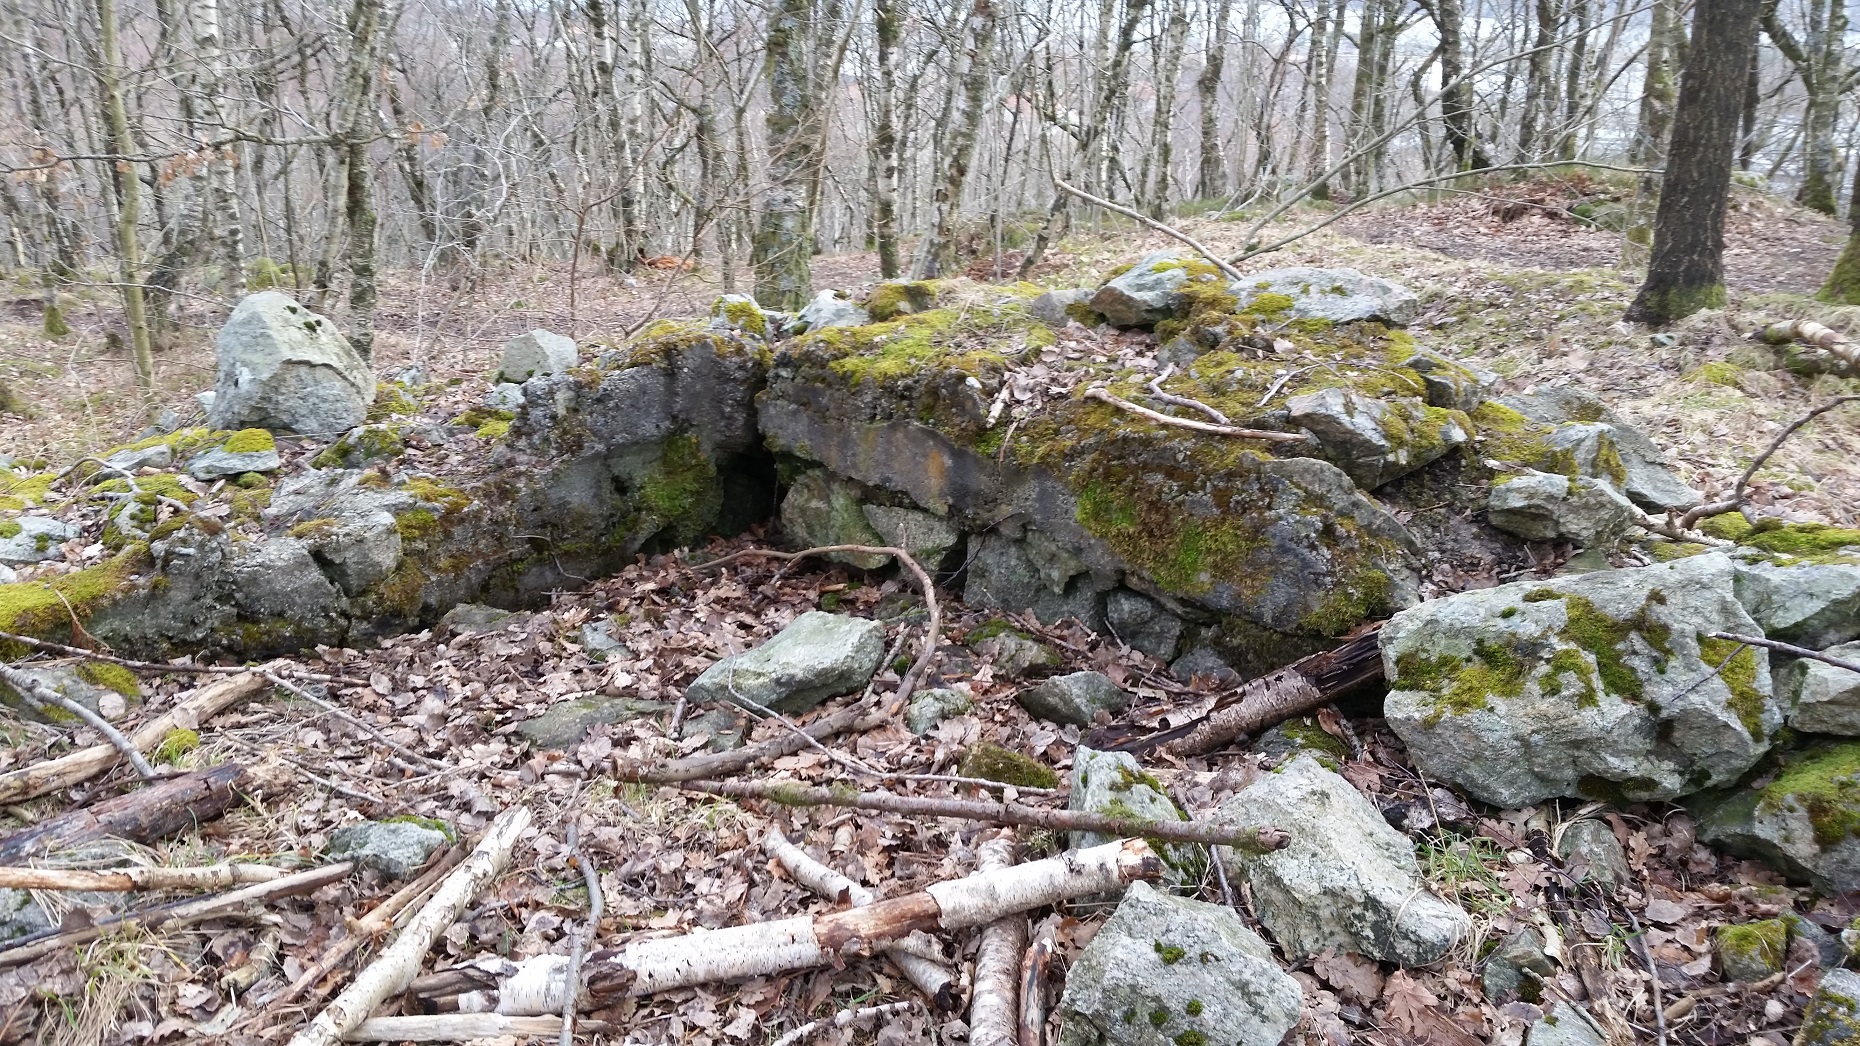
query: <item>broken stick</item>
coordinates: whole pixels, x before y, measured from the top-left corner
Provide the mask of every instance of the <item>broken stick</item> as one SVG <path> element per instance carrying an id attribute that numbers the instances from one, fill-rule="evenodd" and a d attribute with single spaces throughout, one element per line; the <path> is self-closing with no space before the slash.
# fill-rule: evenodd
<path id="1" fill-rule="evenodd" d="M 449 1042 L 485 1039 L 528 1040 L 553 1034 L 560 1021 L 550 1017 L 514 1017 L 489 1014 L 433 1014 L 406 1016 L 387 1016 L 370 1018 L 342 1036 L 344 1042 Z M 606 1034 L 616 1030 L 612 1025 L 598 1021 L 579 1021 L 577 1030 L 589 1034 Z"/>
<path id="2" fill-rule="evenodd" d="M 842 899 L 853 907 L 866 907 L 878 900 L 870 890 L 813 858 L 798 846 L 790 842 L 778 829 L 771 827 L 764 840 L 765 851 L 782 865 L 797 882 L 820 895 L 837 901 Z M 952 1012 L 961 1003 L 961 987 L 953 973 L 940 963 L 912 952 L 901 942 L 883 949 L 885 953 L 906 977 L 930 999 L 936 1012 Z"/>
<path id="3" fill-rule="evenodd" d="M 1824 652 L 1770 639 L 1719 632 L 1709 633 L 1709 638 L 1741 643 L 1764 648 L 1797 657 L 1814 660 L 1855 673 L 1860 673 L 1860 663 L 1831 656 Z"/>
<path id="4" fill-rule="evenodd" d="M 113 767 L 123 756 L 113 745 L 103 744 L 75 751 L 54 759 L 0 774 L 0 805 L 16 803 L 80 783 Z M 171 731 L 180 728 L 192 729 L 226 708 L 265 689 L 266 681 L 255 673 L 243 673 L 205 685 L 180 701 L 168 712 L 133 732 L 128 739 L 138 751 L 146 753 L 155 750 Z"/>
<path id="5" fill-rule="evenodd" d="M 430 862 L 426 870 L 359 919 L 351 921 L 347 927 L 349 935 L 333 947 L 314 965 L 297 978 L 274 1002 L 278 1005 L 287 1004 L 319 983 L 357 949 L 387 932 L 404 910 L 422 901 L 468 853 L 462 846 L 452 846 Z M 311 994 L 313 1000 L 321 998 L 330 988 L 320 988 Z"/>
<path id="6" fill-rule="evenodd" d="M 580 1009 L 601 1009 L 622 999 L 711 983 L 762 976 L 834 963 L 842 956 L 865 955 L 919 931 L 952 931 L 983 925 L 1012 914 L 1118 888 L 1134 880 L 1160 878 L 1164 865 L 1143 840 L 1127 839 L 1005 869 L 937 883 L 920 892 L 883 900 L 866 907 L 631 942 L 620 948 L 598 952 L 585 964 L 582 982 L 571 987 L 565 978 L 568 956 L 540 954 L 517 963 L 491 959 L 422 979 L 463 992 L 455 999 L 460 1012 L 489 1010 L 516 1016 L 559 1013 L 567 991 L 578 991 Z"/>
<path id="7" fill-rule="evenodd" d="M 617 753 L 614 757 L 614 775 L 621 780 L 651 783 L 669 783 L 730 775 L 763 762 L 798 752 L 815 742 L 843 733 L 861 733 L 895 721 L 885 710 L 874 711 L 861 704 L 836 710 L 801 729 L 802 737 L 791 731 L 764 742 L 732 751 L 699 754 L 661 764 L 645 764 L 632 761 Z"/>
<path id="8" fill-rule="evenodd" d="M 811 788 L 791 781 L 695 781 L 679 784 L 682 789 L 723 796 L 765 799 L 792 806 L 834 806 L 912 815 L 962 819 L 1005 825 L 1026 825 L 1062 831 L 1083 831 L 1118 837 L 1142 837 L 1153 841 L 1232 846 L 1255 854 L 1282 849 L 1286 841 L 1282 834 L 1271 828 L 1244 831 L 1192 821 L 1165 821 L 1114 817 L 1089 812 L 1030 807 L 1016 802 L 906 796 L 885 792 L 857 792 L 850 789 Z"/>
<path id="9" fill-rule="evenodd" d="M 1027 933 L 1026 918 L 1016 913 L 983 927 L 975 962 L 969 1026 L 971 1046 L 1017 1046 L 1017 987 L 1020 959 L 1026 944 Z M 978 847 L 977 871 L 985 873 L 1012 866 L 1015 858 L 1015 841 L 1012 829 L 1002 829 Z"/>
<path id="10" fill-rule="evenodd" d="M 34 677 L 14 666 L 0 663 L 0 679 L 13 689 L 26 704 L 42 714 L 48 715 L 53 707 L 77 718 L 97 731 L 127 760 L 141 779 L 151 780 L 157 777 L 156 772 L 130 740 L 99 713 L 57 692 Z"/>
<path id="11" fill-rule="evenodd" d="M 377 1006 L 412 982 L 426 953 L 467 907 L 475 895 L 505 868 L 520 836 L 530 823 L 531 811 L 519 805 L 500 814 L 485 831 L 470 856 L 446 878 L 434 894 L 394 940 L 340 995 L 290 1040 L 289 1046 L 336 1046 L 346 1034 L 361 1025 Z M 557 1019 L 550 1030 L 561 1026 Z"/>
<path id="12" fill-rule="evenodd" d="M 1295 433 L 1256 429 L 1216 424 L 1171 416 L 1122 399 L 1101 388 L 1091 388 L 1084 393 L 1084 398 L 1096 400 L 1135 414 L 1160 424 L 1218 435 L 1281 442 L 1309 442 L 1310 436 L 1303 432 Z"/>
<path id="13" fill-rule="evenodd" d="M 18 865 L 29 859 L 58 849 L 71 849 L 106 837 L 142 842 L 163 838 L 218 818 L 236 797 L 235 788 L 246 774 L 242 765 L 230 763 L 164 780 L 81 809 L 65 812 L 0 839 L 0 865 Z"/>
<path id="14" fill-rule="evenodd" d="M 270 865 L 223 863 L 197 867 L 163 867 L 133 866 L 102 871 L 75 869 L 21 867 L 0 867 L 0 888 L 70 891 L 118 892 L 165 890 L 215 890 L 233 886 L 274 881 L 287 873 Z"/>

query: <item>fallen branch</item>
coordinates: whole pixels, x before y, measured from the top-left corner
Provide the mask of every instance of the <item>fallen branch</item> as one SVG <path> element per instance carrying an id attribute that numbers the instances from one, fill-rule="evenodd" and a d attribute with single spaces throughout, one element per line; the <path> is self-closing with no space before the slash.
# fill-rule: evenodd
<path id="1" fill-rule="evenodd" d="M 27 860 L 55 850 L 72 849 L 107 837 L 143 842 L 164 838 L 218 818 L 236 797 L 235 786 L 246 776 L 243 765 L 228 763 L 164 780 L 87 807 L 62 813 L 0 839 L 0 865 L 19 865 Z"/>
<path id="2" fill-rule="evenodd" d="M 314 705 L 323 711 L 367 734 L 390 749 L 432 770 L 445 770 L 451 768 L 447 764 L 418 753 L 390 739 L 376 727 L 348 713 L 332 703 L 285 679 L 274 672 L 266 670 L 263 674 L 268 681 L 291 694 Z"/>
<path id="3" fill-rule="evenodd" d="M 1860 663 L 1830 656 L 1824 652 L 1763 638 L 1718 632 L 1708 634 L 1710 638 L 1741 643 L 1764 648 L 1798 657 L 1811 659 L 1855 673 L 1860 673 Z"/>
<path id="4" fill-rule="evenodd" d="M 1142 213 L 1099 197 L 1071 185 L 1055 176 L 1052 180 L 1058 189 L 1085 202 L 1119 214 L 1136 221 L 1149 228 L 1184 243 L 1212 264 L 1231 280 L 1240 281 L 1245 278 L 1238 270 L 1209 248 L 1188 235 Z"/>
<path id="5" fill-rule="evenodd" d="M 1046 1017 L 1045 1002 L 1045 990 L 1048 964 L 1054 945 L 1050 930 L 1042 933 L 1027 951 L 1020 968 L 1021 1006 L 1018 1027 L 1018 1046 L 1044 1046 Z"/>
<path id="6" fill-rule="evenodd" d="M 673 783 L 728 775 L 767 761 L 796 753 L 816 742 L 844 733 L 861 733 L 890 723 L 895 718 L 883 710 L 875 711 L 859 706 L 849 706 L 832 712 L 801 729 L 802 737 L 790 732 L 761 743 L 732 751 L 694 755 L 662 764 L 650 765 L 634 762 L 617 753 L 614 757 L 614 775 L 620 780 L 650 783 Z"/>
<path id="7" fill-rule="evenodd" d="M 1197 421 L 1164 414 L 1117 397 L 1101 388 L 1091 388 L 1084 393 L 1085 398 L 1103 402 L 1160 424 L 1218 435 L 1283 442 L 1307 442 L 1309 438 L 1306 434 L 1253 429 Z"/>
<path id="8" fill-rule="evenodd" d="M 589 896 L 589 916 L 584 932 L 576 937 L 572 945 L 568 979 L 568 983 L 578 983 L 583 956 L 599 931 L 604 905 L 598 873 L 579 846 L 579 825 L 572 820 L 568 825 L 565 842 L 571 854 L 571 862 L 581 871 Z M 576 1009 L 573 998 L 565 997 L 560 1019 L 559 1046 L 572 1046 L 576 1029 Z"/>
<path id="9" fill-rule="evenodd" d="M 953 931 L 983 925 L 1011 914 L 1115 889 L 1134 880 L 1160 878 L 1164 865 L 1143 840 L 1128 839 L 1004 869 L 935 884 L 920 892 L 883 900 L 866 907 L 643 940 L 592 955 L 577 990 L 580 1009 L 601 1009 L 624 998 L 713 983 L 763 976 L 835 963 L 843 956 L 865 955 L 919 931 Z M 460 993 L 455 1001 L 460 1012 L 494 1010 L 509 1015 L 558 1013 L 568 990 L 565 955 L 538 955 L 517 963 L 492 958 L 421 979 L 428 985 L 444 985 Z M 432 989 L 416 986 L 416 995 L 430 1001 Z"/>
<path id="10" fill-rule="evenodd" d="M 1161 384 L 1174 374 L 1176 368 L 1174 363 L 1169 363 L 1160 374 L 1150 380 L 1148 387 L 1151 397 L 1166 404 L 1195 410 L 1207 416 L 1214 422 L 1220 425 L 1230 425 L 1230 419 L 1220 411 L 1198 400 L 1169 393 L 1161 389 Z"/>
<path id="11" fill-rule="evenodd" d="M 857 907 L 868 907 L 878 900 L 870 890 L 813 858 L 786 838 L 778 829 L 771 827 L 764 839 L 764 850 L 782 865 L 797 882 L 819 895 Z M 935 1011 L 940 1013 L 953 1012 L 961 1003 L 961 987 L 955 975 L 941 963 L 913 953 L 901 942 L 883 949 L 885 953 L 906 977 L 930 1000 Z"/>
<path id="12" fill-rule="evenodd" d="M 475 895 L 507 866 L 518 838 L 528 826 L 532 815 L 527 807 L 518 806 L 501 813 L 484 832 L 470 856 L 448 875 L 444 882 L 396 938 L 340 995 L 290 1040 L 290 1046 L 336 1046 L 348 1032 L 357 1029 L 383 1000 L 403 990 L 416 976 L 421 960 L 437 938 L 460 916 Z"/>
<path id="13" fill-rule="evenodd" d="M 336 945 L 320 960 L 296 979 L 274 1002 L 279 1005 L 289 1003 L 318 983 L 355 951 L 391 929 L 400 913 L 423 900 L 453 868 L 463 860 L 468 851 L 458 845 L 449 848 L 420 875 L 359 919 L 351 921 L 347 927 L 349 935 Z M 320 989 L 311 996 L 319 999 L 328 989 Z"/>
<path id="14" fill-rule="evenodd" d="M 926 602 L 929 617 L 922 651 L 904 675 L 893 699 L 894 706 L 906 703 L 926 675 L 937 653 L 942 633 L 942 618 L 933 580 L 920 564 L 904 549 L 894 547 L 844 544 L 816 547 L 794 552 L 764 549 L 745 549 L 693 567 L 694 571 L 716 569 L 743 558 L 762 557 L 791 561 L 805 557 L 840 552 L 895 557 L 911 573 Z"/>
<path id="15" fill-rule="evenodd" d="M 1018 1039 L 1018 985 L 1020 960 L 1026 946 L 1027 930 L 1025 917 L 1017 913 L 984 926 L 975 959 L 969 1027 L 971 1046 L 1015 1046 Z M 978 872 L 992 872 L 1012 866 L 1015 858 L 1015 842 L 1012 830 L 1003 830 L 978 846 Z"/>
<path id="16" fill-rule="evenodd" d="M 1680 518 L 1677 525 L 1681 530 L 1691 530 L 1699 520 L 1737 510 L 1744 505 L 1746 486 L 1754 475 L 1791 435 L 1820 416 L 1846 403 L 1860 402 L 1860 395 L 1843 395 L 1816 407 L 1794 421 L 1778 434 L 1765 450 L 1755 458 L 1737 480 L 1730 499 L 1697 506 Z"/>
<path id="17" fill-rule="evenodd" d="M 371 1017 L 343 1036 L 344 1042 L 450 1042 L 483 1039 L 505 1039 L 522 1040 L 544 1037 L 554 1032 L 557 1019 L 543 1016 L 514 1017 L 491 1014 L 448 1014 Z M 609 1034 L 618 1029 L 602 1021 L 584 1020 L 579 1023 L 579 1031 L 590 1034 Z"/>
<path id="18" fill-rule="evenodd" d="M 946 817 L 1006 825 L 1025 825 L 1061 831 L 1086 831 L 1114 837 L 1141 837 L 1152 841 L 1231 846 L 1251 852 L 1268 852 L 1282 848 L 1286 840 L 1273 828 L 1239 832 L 1227 827 L 1188 821 L 1159 821 L 1114 817 L 1090 812 L 1030 807 L 1016 802 L 904 796 L 883 792 L 858 792 L 848 789 L 811 788 L 789 781 L 694 781 L 680 784 L 683 789 L 722 796 L 765 799 L 789 806 L 832 806 L 917 816 Z"/>
<path id="19" fill-rule="evenodd" d="M 133 866 L 103 871 L 71 869 L 22 867 L 0 867 L 0 888 L 64 891 L 118 892 L 165 890 L 216 890 L 232 886 L 275 881 L 287 873 L 267 864 L 223 864 L 194 867 L 163 867 Z"/>
<path id="20" fill-rule="evenodd" d="M 137 660 L 0 630 L 0 641 L 13 642 L 46 651 L 119 666 L 135 672 L 150 674 L 200 675 L 205 674 L 240 675 L 252 670 L 248 665 L 226 666 L 162 663 Z"/>
<path id="21" fill-rule="evenodd" d="M 0 681 L 4 681 L 33 709 L 49 717 L 50 709 L 54 707 L 76 717 L 99 732 L 130 764 L 137 774 L 145 781 L 155 779 L 158 775 L 129 739 L 97 712 L 57 692 L 17 667 L 0 663 Z"/>
<path id="22" fill-rule="evenodd" d="M 1675 541 L 1693 543 L 1716 547 L 1731 547 L 1736 543 L 1684 527 L 1679 520 L 1672 519 L 1670 514 L 1664 519 L 1652 516 L 1637 506 L 1630 505 L 1632 523 L 1648 531 Z"/>
<path id="23" fill-rule="evenodd" d="M 193 729 L 224 709 L 263 690 L 267 682 L 255 673 L 243 672 L 238 675 L 208 684 L 180 701 L 167 713 L 158 717 L 129 735 L 130 744 L 140 752 L 154 751 L 173 729 Z M 12 804 L 77 784 L 111 768 L 122 758 L 122 753 L 112 745 L 104 744 L 78 750 L 57 758 L 0 775 L 0 804 Z"/>
<path id="24" fill-rule="evenodd" d="M 794 1046 L 816 1032 L 830 1027 L 845 1028 L 861 1021 L 870 1020 L 906 1012 L 914 1005 L 911 1001 L 906 1000 L 853 1009 L 841 1010 L 829 1018 L 818 1019 L 799 1026 L 774 1041 L 770 1046 Z"/>
<path id="25" fill-rule="evenodd" d="M 1843 334 L 1815 321 L 1807 320 L 1796 320 L 1770 324 L 1756 332 L 1755 337 L 1768 345 L 1786 345 L 1793 341 L 1818 349 L 1831 355 L 1838 361 L 1838 369 L 1849 371 L 1860 371 L 1860 349 L 1848 341 Z"/>
<path id="26" fill-rule="evenodd" d="M 87 927 L 48 933 L 45 937 L 30 938 L 0 953 L 0 968 L 10 967 L 34 960 L 67 947 L 73 947 L 123 929 L 136 928 L 152 931 L 169 927 L 178 927 L 243 911 L 249 904 L 308 893 L 346 877 L 353 870 L 353 862 L 344 861 L 293 874 L 265 883 L 255 884 L 212 897 L 176 903 L 102 919 Z"/>

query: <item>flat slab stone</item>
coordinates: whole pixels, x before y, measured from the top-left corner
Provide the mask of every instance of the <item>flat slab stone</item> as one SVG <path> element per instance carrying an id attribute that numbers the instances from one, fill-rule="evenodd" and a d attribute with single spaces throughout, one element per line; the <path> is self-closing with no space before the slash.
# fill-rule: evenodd
<path id="1" fill-rule="evenodd" d="M 756 704 L 790 716 L 810 709 L 828 698 L 860 689 L 879 668 L 884 656 L 884 629 L 877 621 L 816 611 L 801 615 L 783 631 L 755 650 L 725 658 L 708 668 L 686 691 L 690 701 L 735 703 L 756 711 Z"/>

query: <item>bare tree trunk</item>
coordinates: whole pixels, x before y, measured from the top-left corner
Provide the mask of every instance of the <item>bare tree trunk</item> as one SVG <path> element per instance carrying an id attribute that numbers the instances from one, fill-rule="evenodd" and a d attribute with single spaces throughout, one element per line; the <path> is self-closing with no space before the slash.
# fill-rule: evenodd
<path id="1" fill-rule="evenodd" d="M 895 279 L 901 272 L 898 219 L 899 144 L 896 108 L 896 67 L 901 30 L 898 0 L 874 0 L 874 23 L 876 50 L 876 76 L 872 149 L 876 162 L 873 208 L 873 226 L 882 279 Z"/>
<path id="2" fill-rule="evenodd" d="M 1805 98 L 1802 125 L 1805 162 L 1804 179 L 1796 194 L 1796 203 L 1831 215 L 1836 213 L 1834 135 L 1846 76 L 1842 52 L 1847 22 L 1843 0 L 1808 0 L 1807 7 L 1807 33 L 1799 42 L 1780 21 L 1775 3 L 1764 4 L 1760 19 L 1766 35 L 1793 65 L 1803 81 Z"/>
<path id="3" fill-rule="evenodd" d="M 1226 40 L 1232 0 L 1214 0 L 1214 16 L 1207 41 L 1203 67 L 1196 81 L 1200 120 L 1199 162 L 1196 189 L 1197 198 L 1207 200 L 1222 196 L 1228 189 L 1223 159 L 1220 129 L 1219 93 L 1225 65 Z"/>
<path id="4" fill-rule="evenodd" d="M 1540 128 L 1547 124 L 1554 90 L 1552 72 L 1558 16 L 1557 0 L 1535 0 L 1536 31 L 1528 61 L 1525 95 L 1518 139 L 1518 161 L 1529 162 L 1537 159 L 1540 151 L 1538 139 Z"/>
<path id="5" fill-rule="evenodd" d="M 956 234 L 962 194 L 983 118 L 983 98 L 992 68 L 992 56 L 997 20 L 991 0 L 975 0 L 963 32 L 968 45 L 957 105 L 949 118 L 944 175 L 934 194 L 935 219 L 918 268 L 919 279 L 950 275 L 959 268 Z"/>
<path id="6" fill-rule="evenodd" d="M 208 159 L 208 211 L 211 216 L 221 270 L 220 288 L 226 297 L 235 298 L 243 292 L 245 285 L 244 266 L 245 262 L 244 227 L 233 156 L 215 155 Z M 207 111 L 217 117 L 217 124 L 236 125 L 234 107 L 226 90 L 226 76 L 218 0 L 192 0 L 190 16 L 195 36 L 195 47 L 201 71 L 198 82 L 199 93 Z"/>
<path id="7" fill-rule="evenodd" d="M 1169 203 L 1177 86 L 1189 28 L 1187 5 L 1190 0 L 1171 0 L 1157 71 L 1156 99 L 1150 147 L 1146 157 L 1146 166 L 1151 165 L 1151 176 L 1144 181 L 1147 198 L 1144 207 L 1153 218 L 1161 220 Z"/>
<path id="8" fill-rule="evenodd" d="M 809 199 L 810 176 L 821 146 L 819 102 L 811 81 L 808 48 L 813 12 L 812 0 L 780 0 L 771 13 L 765 47 L 769 102 L 765 123 L 769 156 L 766 166 L 768 185 L 764 195 L 762 215 L 752 245 L 751 260 L 756 273 L 756 299 L 765 306 L 786 310 L 797 310 L 813 296 L 809 264 L 813 251 L 813 216 Z"/>
<path id="9" fill-rule="evenodd" d="M 1563 109 L 1562 132 L 1557 145 L 1558 159 L 1571 160 L 1576 158 L 1580 117 L 1586 108 L 1584 101 L 1587 86 L 1592 79 L 1588 46 L 1593 11 L 1591 0 L 1568 0 L 1577 24 L 1570 47 L 1568 62 L 1565 71 L 1565 93 Z"/>
<path id="10" fill-rule="evenodd" d="M 1726 301 L 1722 278 L 1723 231 L 1745 74 L 1751 49 L 1755 47 L 1759 0 L 1697 0 L 1690 55 L 1682 74 L 1673 137 L 1656 221 L 1648 277 L 1627 312 L 1627 320 L 1660 325 Z"/>
<path id="11" fill-rule="evenodd" d="M 1645 50 L 1645 72 L 1635 134 L 1629 153 L 1629 165 L 1648 168 L 1660 166 L 1665 154 L 1666 138 L 1671 125 L 1675 97 L 1674 85 L 1677 51 L 1677 37 L 1683 30 L 1678 11 L 1679 0 L 1654 0 L 1648 40 Z M 1649 184 L 1643 191 L 1652 190 Z"/>
<path id="12" fill-rule="evenodd" d="M 152 345 L 144 298 L 137 224 L 140 216 L 141 186 L 135 163 L 126 160 L 106 164 L 116 188 L 116 209 L 115 238 L 125 315 L 130 331 L 135 377 L 144 413 L 152 423 L 160 409 L 155 394 Z M 99 40 L 101 65 L 97 72 L 105 112 L 107 151 L 125 157 L 136 154 L 123 93 L 115 0 L 95 0 L 100 29 Z"/>
<path id="13" fill-rule="evenodd" d="M 1443 91 L 1440 101 L 1444 134 L 1458 170 L 1480 169 L 1491 166 L 1491 161 L 1476 138 L 1474 111 L 1474 92 L 1471 80 L 1464 78 L 1463 0 L 1431 0 L 1428 9 L 1439 31 L 1439 51 Z"/>

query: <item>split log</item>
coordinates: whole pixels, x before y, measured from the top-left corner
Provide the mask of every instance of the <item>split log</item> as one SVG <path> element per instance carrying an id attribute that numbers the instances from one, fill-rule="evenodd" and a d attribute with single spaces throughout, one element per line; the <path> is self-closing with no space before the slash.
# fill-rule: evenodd
<path id="1" fill-rule="evenodd" d="M 1094 732 L 1084 742 L 1092 747 L 1143 755 L 1163 749 L 1178 756 L 1204 755 L 1219 750 L 1244 735 L 1252 734 L 1330 703 L 1347 692 L 1381 680 L 1382 664 L 1378 639 L 1380 622 L 1360 631 L 1338 647 L 1312 655 L 1241 685 L 1199 720 L 1131 739 L 1114 728 Z"/>
<path id="2" fill-rule="evenodd" d="M 1283 848 L 1286 839 L 1274 828 L 1237 832 L 1230 828 L 1190 821 L 1165 821 L 1114 817 L 1083 811 L 1039 808 L 1008 801 L 903 796 L 885 792 L 857 792 L 850 789 L 809 788 L 790 781 L 683 782 L 680 788 L 721 796 L 765 799 L 792 806 L 834 806 L 919 816 L 945 817 L 1005 825 L 1025 825 L 1063 831 L 1082 831 L 1117 837 L 1140 837 L 1155 841 L 1230 846 L 1258 854 Z"/>
<path id="3" fill-rule="evenodd" d="M 970 1015 L 970 1043 L 974 1046 L 1016 1046 L 1018 1021 L 1018 975 L 1021 956 L 1026 946 L 1027 929 L 1025 916 L 1017 913 L 983 927 L 975 962 Z M 1015 844 L 1012 830 L 1003 830 L 981 844 L 978 850 L 978 871 L 985 873 L 1011 867 L 1015 858 Z"/>
<path id="4" fill-rule="evenodd" d="M 1848 341 L 1845 335 L 1817 322 L 1809 320 L 1796 320 L 1770 324 L 1756 332 L 1757 339 L 1771 345 L 1779 346 L 1797 342 L 1818 350 L 1832 357 L 1827 368 L 1832 373 L 1860 373 L 1860 347 Z"/>
<path id="5" fill-rule="evenodd" d="M 193 729 L 221 711 L 264 690 L 268 683 L 257 673 L 244 673 L 212 682 L 179 701 L 174 708 L 129 735 L 130 742 L 137 750 L 145 753 L 155 750 L 170 732 L 178 728 Z M 16 803 L 80 783 L 115 766 L 123 756 L 113 745 L 103 744 L 72 752 L 58 758 L 0 774 L 0 804 Z"/>
<path id="6" fill-rule="evenodd" d="M 236 797 L 235 787 L 245 776 L 244 766 L 229 763 L 165 780 L 85 808 L 58 815 L 0 839 L 0 865 L 16 865 L 47 852 L 72 848 L 107 837 L 142 842 L 163 838 L 218 818 Z"/>
<path id="7" fill-rule="evenodd" d="M 270 882 L 255 884 L 212 897 L 167 904 L 154 908 L 99 920 L 91 926 L 65 931 L 50 931 L 46 935 L 30 937 L 0 953 L 0 969 L 31 961 L 64 948 L 83 944 L 109 933 L 128 928 L 139 928 L 150 931 L 188 925 L 242 911 L 248 904 L 308 893 L 346 877 L 353 869 L 353 862 L 344 861 L 288 875 Z"/>
<path id="8" fill-rule="evenodd" d="M 336 1046 L 347 1033 L 358 1028 L 385 999 L 405 989 L 415 978 L 424 955 L 470 903 L 474 896 L 507 866 L 519 836 L 530 825 L 531 811 L 520 805 L 501 813 L 486 829 L 470 856 L 444 880 L 440 887 L 395 939 L 340 995 L 290 1040 L 289 1046 Z M 552 1020 L 550 1030 L 560 1029 L 560 1020 Z"/>
<path id="9" fill-rule="evenodd" d="M 1008 868 L 935 884 L 920 892 L 884 900 L 863 908 L 636 941 L 591 956 L 575 989 L 580 1010 L 599 1010 L 625 998 L 836 963 L 842 956 L 867 955 L 915 932 L 952 931 L 988 924 L 1006 916 L 1073 898 L 1107 892 L 1135 880 L 1160 878 L 1164 866 L 1145 842 L 1132 838 Z M 465 985 L 476 989 L 455 999 L 460 1012 L 489 1011 L 518 1016 L 559 1013 L 568 991 L 566 955 L 539 955 L 517 963 L 494 959 L 440 973 L 415 986 L 415 995 L 429 1001 Z"/>
<path id="10" fill-rule="evenodd" d="M 1046 1005 L 1045 991 L 1048 965 L 1055 944 L 1050 930 L 1042 933 L 1027 951 L 1020 968 L 1020 977 L 1022 1002 L 1018 1027 L 1018 1046 L 1045 1046 Z"/>
<path id="11" fill-rule="evenodd" d="M 550 1017 L 514 1017 L 489 1014 L 436 1014 L 408 1016 L 389 1016 L 370 1018 L 342 1036 L 345 1042 L 449 1042 L 496 1038 L 527 1039 L 553 1035 L 560 1025 L 559 1019 Z M 577 1030 L 591 1034 L 608 1034 L 617 1030 L 614 1026 L 598 1021 L 579 1021 Z"/>
<path id="12" fill-rule="evenodd" d="M 777 829 L 771 827 L 764 840 L 765 851 L 783 866 L 797 882 L 819 895 L 857 907 L 867 907 L 878 899 L 870 890 L 815 859 L 789 840 Z M 884 949 L 886 955 L 930 1001 L 937 1013 L 953 1012 L 961 1003 L 961 987 L 955 975 L 940 962 L 914 953 L 902 941 Z"/>
<path id="13" fill-rule="evenodd" d="M 892 722 L 895 718 L 883 710 L 875 711 L 862 706 L 850 706 L 835 711 L 802 728 L 803 737 L 790 731 L 765 742 L 732 751 L 700 754 L 657 765 L 640 764 L 615 754 L 614 773 L 620 780 L 650 783 L 670 783 L 725 776 L 766 761 L 796 753 L 816 742 L 844 733 L 862 733 Z"/>
<path id="14" fill-rule="evenodd" d="M 70 891 L 119 892 L 165 890 L 186 890 L 207 891 L 248 884 L 274 881 L 287 874 L 281 869 L 266 864 L 221 864 L 193 867 L 163 867 L 133 866 L 103 871 L 71 869 L 22 867 L 0 867 L 0 888 Z"/>

